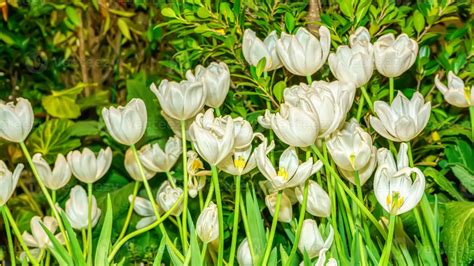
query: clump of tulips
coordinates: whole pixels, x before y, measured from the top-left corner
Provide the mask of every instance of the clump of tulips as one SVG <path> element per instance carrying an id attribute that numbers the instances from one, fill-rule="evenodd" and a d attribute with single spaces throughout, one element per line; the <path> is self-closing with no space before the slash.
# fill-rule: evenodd
<path id="1" fill-rule="evenodd" d="M 332 53 L 330 31 L 322 25 L 318 38 L 304 28 L 298 29 L 294 35 L 283 33 L 280 38 L 273 30 L 262 42 L 250 28 L 244 31 L 242 47 L 243 55 L 251 67 L 261 67 L 263 72 L 273 71 L 283 67 L 293 75 L 306 77 L 307 83 L 294 84 L 284 90 L 282 103 L 277 108 L 265 110 L 258 119 L 258 125 L 253 125 L 243 118 L 220 113 L 231 84 L 231 74 L 225 63 L 216 62 L 187 71 L 185 81 L 164 80 L 149 87 L 159 102 L 163 114 L 175 134 L 162 146 L 152 143 L 137 147 L 147 128 L 147 110 L 143 99 L 133 99 L 124 106 L 103 108 L 102 116 L 109 134 L 117 142 L 127 147 L 124 158 L 124 166 L 135 186 L 129 198 L 129 210 L 119 236 L 111 240 L 112 204 L 106 210 L 98 208 L 94 194 L 94 183 L 104 177 L 111 165 L 114 152 L 108 147 L 95 153 L 88 148 L 58 155 L 53 168 L 44 160 L 41 153 L 31 156 L 24 142 L 33 127 L 33 111 L 29 102 L 22 98 L 0 105 L 0 137 L 20 145 L 31 170 L 49 205 L 48 216 L 32 218 L 30 232 L 20 232 L 7 204 L 25 167 L 22 163 L 11 169 L 0 160 L 0 205 L 6 226 L 12 230 L 23 251 L 19 258 L 34 265 L 42 264 L 48 252 L 62 265 L 85 263 L 103 265 L 121 261 L 116 255 L 128 240 L 156 227 L 163 238 L 162 242 L 174 264 L 187 264 L 197 259 L 199 263 L 221 265 L 269 265 L 278 264 L 293 265 L 302 261 L 306 265 L 348 265 L 346 252 L 356 253 L 361 265 L 371 261 L 387 266 L 400 251 L 393 245 L 398 215 L 413 210 L 424 244 L 434 240 L 433 232 L 424 230 L 425 219 L 433 212 L 424 194 L 426 178 L 413 161 L 411 141 L 423 131 L 430 117 L 431 105 L 416 91 L 409 100 L 400 90 L 395 96 L 394 80 L 414 64 L 418 50 L 417 42 L 404 35 L 386 34 L 373 43 L 367 28 L 358 28 L 349 38 L 349 45 L 341 45 Z M 450 71 L 447 86 L 436 76 L 436 85 L 450 104 L 461 107 L 474 105 L 474 89 L 467 93 L 463 81 Z M 387 101 L 372 102 L 366 88 L 375 70 L 390 80 Z M 255 190 L 250 185 L 242 186 L 247 177 L 258 180 L 266 210 L 272 217 L 265 234 L 263 224 L 249 223 L 249 217 L 260 211 Z M 224 220 L 222 181 L 224 174 L 234 176 L 233 198 L 225 200 L 233 203 L 231 219 Z M 64 207 L 56 203 L 56 191 L 67 184 L 74 175 L 87 189 L 80 185 L 73 186 Z M 328 61 L 336 81 L 313 81 L 312 76 Z M 279 225 L 286 231 L 291 249 L 282 251 L 275 243 L 275 235 Z M 367 197 L 372 192 L 384 211 L 382 220 L 375 218 Z M 104 221 L 98 243 L 94 244 L 92 230 L 102 217 Z M 158 188 L 152 187 L 148 181 L 163 172 L 167 177 Z M 362 248 L 347 250 L 347 234 Z M 128 234 L 132 215 L 141 217 L 132 232 Z M 190 210 L 190 198 L 199 200 L 200 211 Z M 374 146 L 374 137 L 385 138 L 386 147 Z M 362 113 L 365 103 L 371 115 L 361 124 Z M 256 228 L 262 228 L 263 240 L 254 234 Z M 170 230 L 179 232 L 179 239 L 171 239 Z M 350 117 L 350 110 L 357 107 L 357 117 Z M 172 171 L 177 164 L 181 164 L 182 173 Z M 164 220 L 169 220 L 174 228 L 164 227 Z M 341 211 L 348 213 L 344 220 L 338 217 Z M 137 196 L 143 186 L 146 197 Z M 377 248 L 376 237 L 382 245 Z M 82 237 L 82 248 L 77 238 Z"/>

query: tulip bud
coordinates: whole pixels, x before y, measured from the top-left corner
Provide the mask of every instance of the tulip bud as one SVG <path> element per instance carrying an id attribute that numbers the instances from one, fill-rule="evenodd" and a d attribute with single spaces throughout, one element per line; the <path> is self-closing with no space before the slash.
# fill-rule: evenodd
<path id="1" fill-rule="evenodd" d="M 166 212 L 170 210 L 177 201 L 179 200 L 178 206 L 172 211 L 172 215 L 177 216 L 181 214 L 183 210 L 181 193 L 182 195 L 183 191 L 180 187 L 173 188 L 169 181 L 164 181 L 160 187 L 157 193 L 157 201 L 158 205 L 162 210 Z"/>
<path id="2" fill-rule="evenodd" d="M 89 149 L 85 147 L 82 152 L 76 150 L 68 153 L 67 158 L 70 167 L 72 172 L 76 178 L 85 183 L 93 183 L 97 181 L 104 176 L 110 167 L 112 160 L 112 152 L 109 146 L 104 151 L 102 148 L 96 158 L 95 154 Z"/>
<path id="3" fill-rule="evenodd" d="M 212 202 L 203 210 L 199 216 L 196 225 L 196 230 L 197 234 L 203 243 L 209 243 L 217 239 L 219 235 L 218 213 L 217 206 Z"/>
<path id="4" fill-rule="evenodd" d="M 282 193 L 282 197 L 281 200 L 279 213 L 278 217 L 278 221 L 286 223 L 290 223 L 292 219 L 292 205 L 290 199 L 284 194 L 286 193 Z M 272 217 L 273 215 L 274 217 L 277 199 L 278 195 L 277 196 L 277 192 L 271 194 L 266 196 L 265 201 L 265 203 Z"/>
<path id="5" fill-rule="evenodd" d="M 182 148 L 181 141 L 178 137 L 172 137 L 167 140 L 164 151 L 160 147 L 158 143 L 152 144 L 148 144 L 142 147 L 139 152 L 139 156 L 142 163 L 145 167 L 155 172 L 169 172 L 174 165 L 177 161 L 182 152 Z"/>
<path id="6" fill-rule="evenodd" d="M 42 224 L 54 235 L 58 227 L 58 224 L 54 217 L 46 216 L 43 219 L 38 216 L 35 216 L 31 219 L 30 224 L 31 230 L 31 234 L 25 231 L 22 235 L 23 240 L 28 247 L 30 247 L 41 250 L 52 247 L 52 243 L 50 239 L 41 225 Z M 65 243 L 63 235 L 59 233 L 55 235 L 55 236 L 59 243 L 63 244 Z"/>
<path id="7" fill-rule="evenodd" d="M 191 198 L 195 198 L 201 190 L 205 187 L 206 183 L 206 176 L 189 176 L 188 181 L 188 193 Z"/>
<path id="8" fill-rule="evenodd" d="M 135 197 L 134 207 L 133 205 L 134 210 L 139 216 L 144 217 L 140 219 L 136 225 L 137 230 L 145 227 L 151 224 L 156 221 L 156 218 L 153 207 L 150 201 L 141 197 Z M 132 203 L 133 197 L 133 195 L 129 195 L 129 202 Z"/>
<path id="9" fill-rule="evenodd" d="M 70 194 L 70 198 L 66 201 L 65 212 L 68 219 L 72 227 L 73 228 L 79 230 L 86 229 L 88 226 L 88 197 L 86 192 L 81 186 L 77 185 L 71 189 Z M 94 227 L 97 223 L 99 219 L 101 214 L 101 210 L 97 207 L 96 198 L 92 195 L 91 212 L 91 227 Z"/>
<path id="10" fill-rule="evenodd" d="M 249 245 L 246 237 L 241 243 L 238 248 L 237 253 L 237 260 L 239 265 L 242 266 L 254 266 L 251 254 Z"/>
<path id="11" fill-rule="evenodd" d="M 319 184 L 312 180 L 309 180 L 308 188 L 308 192 L 307 205 L 306 210 L 311 214 L 318 217 L 326 217 L 330 216 L 331 210 L 331 201 L 328 194 L 324 189 L 319 186 Z M 296 187 L 295 191 L 297 198 L 300 204 L 303 204 L 303 200 L 304 194 L 303 187 Z"/>
<path id="12" fill-rule="evenodd" d="M 259 61 L 264 57 L 266 63 L 263 71 L 270 71 L 281 67 L 281 63 L 276 51 L 276 45 L 278 38 L 276 31 L 272 31 L 264 40 L 263 42 L 257 37 L 255 32 L 247 28 L 244 32 L 242 47 L 243 54 L 246 61 L 251 65 L 255 67 L 257 66 Z"/>
<path id="13" fill-rule="evenodd" d="M 474 87 L 469 88 L 469 86 L 465 86 L 464 81 L 457 76 L 451 71 L 449 71 L 448 76 L 448 86 L 444 85 L 439 79 L 439 75 L 436 75 L 435 80 L 436 87 L 439 89 L 444 96 L 445 100 L 450 104 L 457 107 L 464 108 L 471 106 L 474 106 Z"/>
<path id="14" fill-rule="evenodd" d="M 300 239 L 298 243 L 298 248 L 303 255 L 305 251 L 311 259 L 318 256 L 321 250 L 324 249 L 328 250 L 331 246 L 333 241 L 334 235 L 333 227 L 329 225 L 329 233 L 328 237 L 324 240 L 319 229 L 317 224 L 315 220 L 309 219 L 303 220 Z"/>
<path id="15" fill-rule="evenodd" d="M 206 91 L 206 95 L 205 105 L 211 107 L 216 108 L 220 107 L 223 103 L 226 97 L 230 87 L 230 73 L 227 65 L 223 62 L 213 62 L 206 68 L 200 65 L 197 66 L 195 71 L 196 73 L 195 80 L 202 80 L 204 88 Z"/>
<path id="16" fill-rule="evenodd" d="M 0 137 L 8 141 L 18 143 L 22 142 L 26 139 L 30 132 L 32 128 L 34 121 L 34 116 L 32 108 L 30 103 L 27 99 L 19 98 L 18 97 L 16 106 L 13 101 L 6 104 L 0 103 Z"/>
<path id="17" fill-rule="evenodd" d="M 1 160 L 0 161 L 0 207 L 6 204 L 9 199 L 13 193 L 15 191 L 18 180 L 24 167 L 24 165 L 20 163 L 16 167 L 13 173 L 8 169 L 5 163 Z"/>
<path id="18" fill-rule="evenodd" d="M 102 115 L 107 128 L 112 137 L 118 142 L 125 145 L 132 145 L 137 143 L 144 135 L 147 125 L 147 113 L 145 104 L 143 100 L 138 98 L 134 98 L 125 107 L 121 106 L 117 108 L 112 107 L 108 108 L 103 108 Z"/>
<path id="19" fill-rule="evenodd" d="M 374 110 L 378 117 L 370 116 L 370 124 L 378 133 L 387 139 L 398 142 L 406 142 L 416 137 L 424 128 L 428 122 L 430 116 L 431 106 L 431 102 L 424 103 L 424 98 L 419 92 L 415 92 L 411 100 L 408 100 L 400 91 L 390 106 L 386 103 L 381 101 L 376 101 L 374 105 Z"/>
<path id="20" fill-rule="evenodd" d="M 143 179 L 139 166 L 135 157 L 132 150 L 129 148 L 126 152 L 124 162 L 125 169 L 132 178 L 137 181 L 143 181 Z M 146 179 L 148 180 L 155 176 L 156 172 L 153 171 L 144 165 L 143 161 L 141 161 L 142 165 L 142 168 Z"/>
<path id="21" fill-rule="evenodd" d="M 71 170 L 63 154 L 58 154 L 56 160 L 53 170 L 52 171 L 49 164 L 43 159 L 41 154 L 38 153 L 33 156 L 32 160 L 39 174 L 39 175 L 46 187 L 52 190 L 57 190 L 65 186 L 69 181 L 72 175 Z"/>
<path id="22" fill-rule="evenodd" d="M 418 45 L 416 41 L 410 38 L 405 34 L 399 35 L 396 39 L 392 33 L 389 33 L 379 38 L 374 44 L 374 51 L 375 65 L 379 73 L 387 77 L 398 77 L 411 67 L 414 63 L 416 59 L 418 51 Z"/>

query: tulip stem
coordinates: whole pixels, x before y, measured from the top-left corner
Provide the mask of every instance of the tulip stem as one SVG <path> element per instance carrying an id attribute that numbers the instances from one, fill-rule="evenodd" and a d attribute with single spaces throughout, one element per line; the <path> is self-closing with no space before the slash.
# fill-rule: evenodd
<path id="1" fill-rule="evenodd" d="M 168 171 L 166 171 L 167 178 L 172 188 L 176 188 L 176 186 L 175 181 L 174 181 L 172 176 L 170 172 Z"/>
<path id="2" fill-rule="evenodd" d="M 201 252 L 201 256 L 202 262 L 201 260 L 201 265 L 205 265 L 205 257 L 207 250 L 208 243 L 206 242 L 204 243 L 203 244 Z"/>
<path id="3" fill-rule="evenodd" d="M 357 122 L 360 122 L 360 119 L 362 115 L 363 106 L 365 102 L 365 97 L 363 96 L 361 96 L 359 102 L 358 107 L 357 114 L 356 118 Z"/>
<path id="4" fill-rule="evenodd" d="M 223 265 L 224 242 L 224 231 L 222 202 L 220 189 L 219 184 L 218 174 L 216 166 L 212 165 L 211 167 L 212 173 L 212 180 L 214 184 L 215 190 L 216 199 L 218 210 L 219 233 L 219 237 L 218 258 L 217 265 L 219 266 Z"/>
<path id="5" fill-rule="evenodd" d="M 383 266 L 388 265 L 390 256 L 391 248 L 394 236 L 394 232 L 396 219 L 395 220 L 396 216 L 392 214 L 390 214 L 389 228 L 388 237 L 379 262 L 379 266 Z"/>
<path id="6" fill-rule="evenodd" d="M 87 226 L 88 234 L 88 247 L 86 251 L 85 249 L 85 254 L 87 251 L 87 260 L 90 266 L 92 263 L 92 252 L 93 248 L 92 231 L 92 199 L 93 195 L 92 192 L 93 188 L 93 184 L 88 182 L 87 186 L 88 190 L 88 228 Z"/>
<path id="7" fill-rule="evenodd" d="M 3 217 L 7 217 L 3 219 L 5 221 L 9 220 L 11 227 L 19 242 L 21 247 L 22 247 L 28 257 L 30 261 L 33 265 L 39 265 L 35 258 L 34 258 L 23 240 L 22 236 L 13 217 L 12 216 L 10 210 L 9 210 L 7 205 L 5 204 L 4 206 L 0 206 L 0 208 L 2 212 Z"/>
<path id="8" fill-rule="evenodd" d="M 33 162 L 30 154 L 24 142 L 19 143 L 23 153 L 25 156 L 30 166 L 34 176 L 40 187 L 47 201 L 50 206 L 52 212 L 58 223 L 61 233 L 64 237 L 67 249 L 71 254 L 71 249 L 69 241 L 60 216 L 59 215 L 50 195 L 48 190 L 44 184 Z"/>
<path id="9" fill-rule="evenodd" d="M 312 82 L 312 77 L 313 76 L 310 75 L 306 76 L 307 82 L 310 87 Z"/>
<path id="10" fill-rule="evenodd" d="M 140 183 L 139 181 L 135 181 L 135 184 L 132 196 L 132 201 L 131 199 L 130 205 L 128 210 L 126 219 L 122 228 L 121 233 L 120 233 L 117 241 L 120 241 L 124 236 L 127 231 L 133 212 L 134 206 L 140 185 Z"/>
<path id="11" fill-rule="evenodd" d="M 85 260 L 87 255 L 86 252 L 88 243 L 87 238 L 87 234 L 86 229 L 82 229 L 81 231 L 83 248 L 84 252 L 83 251 L 84 255 Z"/>
<path id="12" fill-rule="evenodd" d="M 470 115 L 471 129 L 471 142 L 473 142 L 474 144 L 474 105 L 471 105 L 469 108 Z"/>
<path id="13" fill-rule="evenodd" d="M 3 207 L 0 207 L 2 210 L 1 210 L 4 223 L 4 226 L 7 238 L 8 243 L 8 247 L 10 255 L 10 259 L 11 265 L 16 265 L 14 248 L 14 244 L 12 238 L 10 227 L 7 215 L 6 215 L 5 211 L 3 211 L 3 208 L 7 208 L 2 206 Z"/>
<path id="14" fill-rule="evenodd" d="M 364 97 L 367 102 L 367 104 L 368 104 L 371 111 L 374 112 L 374 109 L 373 104 L 369 95 L 366 90 L 365 86 L 361 86 L 363 87 L 360 87 L 362 94 L 361 101 Z M 362 103 L 363 105 L 363 100 Z"/>
<path id="15" fill-rule="evenodd" d="M 236 190 L 235 201 L 233 226 L 232 239 L 230 254 L 228 264 L 230 266 L 234 265 L 234 260 L 235 256 L 236 248 L 238 233 L 238 227 L 240 210 L 241 186 L 241 177 L 242 176 L 238 175 L 235 178 Z"/>
<path id="16" fill-rule="evenodd" d="M 182 153 L 183 175 L 183 191 L 184 195 L 183 206 L 183 215 L 182 219 L 183 235 L 184 240 L 183 242 L 184 244 L 183 249 L 185 254 L 187 250 L 187 216 L 188 210 L 187 212 L 188 200 L 188 185 L 187 162 L 187 157 L 186 132 L 186 124 L 185 120 L 181 120 L 180 123 L 181 128 L 182 148 Z"/>
<path id="17" fill-rule="evenodd" d="M 56 202 L 56 191 L 54 190 L 51 191 L 52 202 L 55 204 Z"/>
<path id="18" fill-rule="evenodd" d="M 359 172 L 357 169 L 354 173 L 355 181 L 356 183 L 357 195 L 360 201 L 364 202 L 362 188 L 360 180 Z M 360 247 L 359 251 L 361 256 L 362 265 L 366 265 L 366 260 L 367 262 L 366 255 L 362 234 L 359 230 L 358 236 Z M 364 222 L 363 216 L 361 212 L 360 212 L 358 216 L 357 221 L 359 224 L 360 228 L 363 228 L 367 242 L 370 241 L 370 237 L 367 226 Z"/>
<path id="19" fill-rule="evenodd" d="M 391 77 L 389 79 L 389 96 L 390 104 L 391 104 L 394 98 L 394 79 L 395 78 Z"/>
<path id="20" fill-rule="evenodd" d="M 245 207 L 243 200 L 241 200 L 240 203 L 240 208 L 242 217 L 243 225 L 244 223 L 244 228 L 246 235 L 248 244 L 252 259 L 252 261 L 255 256 L 254 253 L 252 238 L 251 236 L 247 218 Z"/>
<path id="21" fill-rule="evenodd" d="M 261 265 L 268 265 L 268 262 L 272 248 L 273 241 L 275 234 L 276 228 L 278 223 L 278 219 L 280 210 L 282 195 L 282 191 L 280 190 L 277 195 L 277 199 L 275 207 L 275 211 L 273 217 L 270 233 L 268 239 L 267 244 L 262 263 Z"/>
<path id="22" fill-rule="evenodd" d="M 308 197 L 309 183 L 309 178 L 305 183 L 304 188 L 302 206 L 301 206 L 299 218 L 295 237 L 291 251 L 287 261 L 287 265 L 292 265 L 293 259 L 296 253 L 299 241 L 300 240 L 302 227 L 306 212 L 306 209 Z"/>
<path id="23" fill-rule="evenodd" d="M 204 204 L 203 209 L 207 207 L 212 199 L 212 197 L 214 193 L 214 184 L 215 183 L 211 182 L 208 193 L 206 197 L 205 203 Z"/>

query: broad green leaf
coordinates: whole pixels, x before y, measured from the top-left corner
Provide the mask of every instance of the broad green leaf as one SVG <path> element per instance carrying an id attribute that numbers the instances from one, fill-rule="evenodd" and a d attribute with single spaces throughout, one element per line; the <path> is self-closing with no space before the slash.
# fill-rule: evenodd
<path id="1" fill-rule="evenodd" d="M 276 83 L 273 88 L 273 94 L 276 99 L 280 102 L 282 101 L 283 97 L 283 93 L 286 87 L 286 82 L 283 80 Z"/>
<path id="2" fill-rule="evenodd" d="M 293 15 L 291 13 L 287 12 L 285 14 L 285 25 L 288 33 L 289 33 L 293 32 L 295 25 L 295 19 Z"/>
<path id="3" fill-rule="evenodd" d="M 416 33 L 420 33 L 422 32 L 424 28 L 425 22 L 424 16 L 417 10 L 416 10 L 413 15 L 413 21 L 415 29 L 418 32 Z"/>
<path id="4" fill-rule="evenodd" d="M 442 233 L 442 242 L 448 258 L 449 265 L 471 265 L 474 260 L 474 234 L 472 234 L 472 230 L 474 227 L 474 203 L 470 202 L 452 202 L 445 205 L 445 214 L 444 227 Z"/>
<path id="5" fill-rule="evenodd" d="M 455 164 L 454 166 L 450 166 L 455 175 L 460 181 L 465 188 L 472 194 L 474 194 L 474 174 L 470 172 L 467 168 L 460 164 Z"/>
<path id="6" fill-rule="evenodd" d="M 111 239 L 113 220 L 113 210 L 110 195 L 109 193 L 107 196 L 107 209 L 101 231 L 99 239 L 97 243 L 97 247 L 95 255 L 95 265 L 100 266 L 107 266 L 108 262 L 107 260 L 112 239 Z"/>
<path id="7" fill-rule="evenodd" d="M 166 7 L 161 10 L 161 14 L 165 17 L 174 18 L 176 18 L 176 14 L 173 9 Z"/>
<path id="8" fill-rule="evenodd" d="M 448 193 L 459 201 L 464 201 L 463 197 L 449 180 L 442 173 L 431 167 L 426 167 L 423 172 L 426 177 L 432 177 L 435 182 L 442 189 Z"/>
<path id="9" fill-rule="evenodd" d="M 42 98 L 42 104 L 50 116 L 60 118 L 64 118 L 73 119 L 79 117 L 81 113 L 80 108 L 78 104 L 76 104 L 77 95 L 82 92 L 84 86 L 78 86 L 73 88 L 60 91 L 56 91 L 52 90 L 52 94 Z"/>

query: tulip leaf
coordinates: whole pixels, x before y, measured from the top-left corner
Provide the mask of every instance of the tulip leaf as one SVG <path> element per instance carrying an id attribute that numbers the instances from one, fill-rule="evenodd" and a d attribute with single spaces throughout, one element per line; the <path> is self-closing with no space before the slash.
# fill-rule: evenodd
<path id="1" fill-rule="evenodd" d="M 162 238 L 159 245 L 158 249 L 157 254 L 153 263 L 153 266 L 160 266 L 163 256 L 166 245 L 166 241 L 165 237 L 162 237 Z"/>
<path id="2" fill-rule="evenodd" d="M 40 226 L 42 227 L 44 231 L 47 235 L 51 242 L 53 247 L 49 249 L 53 255 L 58 261 L 60 265 L 72 265 L 74 264 L 72 259 L 65 248 L 61 245 L 57 239 L 42 222 L 40 222 Z"/>
<path id="3" fill-rule="evenodd" d="M 444 174 L 431 167 L 427 167 L 423 172 L 426 177 L 431 177 L 439 187 L 445 191 L 458 201 L 464 201 L 464 200 L 463 196 L 459 193 L 451 182 L 446 178 Z M 445 170 L 449 172 L 449 169 Z"/>
<path id="4" fill-rule="evenodd" d="M 449 265 L 471 265 L 474 260 L 474 234 L 472 234 L 472 228 L 474 228 L 474 203 L 470 202 L 453 202 L 445 204 L 445 214 L 444 225 L 442 233 L 442 239 L 445 250 L 447 254 Z"/>
<path id="5" fill-rule="evenodd" d="M 109 265 L 107 260 L 110 246 L 111 242 L 112 227 L 113 223 L 113 211 L 110 194 L 107 194 L 107 209 L 98 242 L 97 243 L 97 247 L 95 255 L 95 265 L 102 266 Z"/>
<path id="6" fill-rule="evenodd" d="M 77 236 L 64 212 L 60 209 L 59 213 L 61 217 L 62 222 L 66 230 L 67 238 L 68 239 L 71 246 L 73 259 L 74 259 L 74 265 L 85 266 L 86 264 L 81 247 L 80 248 L 79 242 L 77 238 Z"/>
<path id="7" fill-rule="evenodd" d="M 263 257 L 262 256 L 266 247 L 266 235 L 265 230 L 263 225 L 264 223 L 258 203 L 254 188 L 250 189 L 247 189 L 246 195 L 246 199 L 247 223 L 252 226 L 249 226 L 250 239 L 251 238 L 255 256 L 254 260 L 254 264 L 258 265 L 260 261 Z"/>

